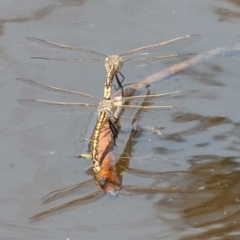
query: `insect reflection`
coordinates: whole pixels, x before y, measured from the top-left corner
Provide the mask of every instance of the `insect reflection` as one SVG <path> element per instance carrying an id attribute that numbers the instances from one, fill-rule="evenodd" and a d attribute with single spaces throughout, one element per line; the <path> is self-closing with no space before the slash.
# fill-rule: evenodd
<path id="1" fill-rule="evenodd" d="M 129 168 L 129 164 L 130 158 L 126 156 L 129 156 L 132 150 L 132 140 L 136 137 L 138 130 L 133 129 L 130 134 L 124 150 L 117 162 L 114 156 L 112 150 L 113 139 L 110 139 L 108 146 L 104 149 L 105 155 L 102 168 L 98 173 L 91 171 L 93 175 L 93 179 L 88 180 L 68 187 L 51 192 L 42 198 L 42 203 L 45 204 L 67 196 L 75 194 L 89 187 L 95 183 L 98 189 L 98 190 L 86 196 L 70 201 L 66 203 L 50 209 L 33 216 L 29 220 L 32 222 L 38 221 L 59 213 L 74 209 L 80 206 L 94 202 L 102 198 L 106 195 L 112 197 L 116 197 L 120 195 L 130 196 L 135 195 L 170 193 L 193 193 L 194 191 L 185 188 L 171 187 L 165 188 L 149 187 L 125 185 L 122 185 L 122 178 L 124 172 L 141 177 L 152 178 L 162 178 L 176 174 L 185 174 L 189 172 L 183 171 L 157 172 Z M 106 133 L 111 131 L 107 122 L 104 126 L 103 135 L 101 143 L 104 145 L 104 138 L 108 138 L 111 134 Z"/>
<path id="2" fill-rule="evenodd" d="M 183 171 L 157 172 L 147 171 L 129 168 L 129 157 L 131 153 L 132 142 L 136 137 L 138 130 L 133 129 L 130 134 L 124 150 L 118 161 L 113 152 L 115 140 L 108 121 L 102 126 L 99 138 L 99 143 L 97 147 L 98 149 L 99 162 L 101 166 L 100 171 L 96 172 L 92 171 L 93 179 L 51 192 L 42 199 L 42 203 L 48 203 L 53 201 L 78 192 L 83 189 L 88 187 L 92 184 L 96 184 L 98 190 L 84 197 L 76 199 L 38 214 L 30 218 L 30 221 L 37 221 L 55 214 L 60 213 L 79 206 L 93 202 L 98 200 L 106 195 L 113 197 L 117 197 L 119 195 L 133 195 L 148 194 L 171 193 L 193 193 L 188 189 L 175 187 L 163 188 L 122 185 L 122 177 L 124 172 L 142 177 L 153 178 L 157 178 L 174 174 L 187 174 Z M 150 98 L 155 95 L 149 95 L 150 91 L 148 90 L 147 95 L 141 95 L 145 98 L 142 102 L 132 120 L 132 123 L 138 119 L 142 112 L 149 107 L 150 101 L 145 101 L 150 97 Z M 24 83 L 28 83 L 31 86 L 38 86 L 42 89 L 50 91 L 50 90 L 59 91 L 58 88 L 42 85 L 38 83 L 24 79 L 17 79 Z M 128 104 L 128 96 L 133 96 L 135 91 L 134 86 L 129 86 L 124 92 L 124 99 L 123 104 Z M 125 107 L 117 105 L 114 113 L 120 119 L 125 111 Z M 41 100 L 24 100 L 24 103 L 37 103 Z M 64 92 L 70 93 L 71 91 L 64 90 Z M 79 102 L 78 106 L 85 105 Z M 50 101 L 44 101 L 49 105 Z M 119 124 L 117 128 L 121 128 Z M 90 147 L 88 152 L 91 152 Z M 116 94 L 115 98 L 119 96 Z"/>

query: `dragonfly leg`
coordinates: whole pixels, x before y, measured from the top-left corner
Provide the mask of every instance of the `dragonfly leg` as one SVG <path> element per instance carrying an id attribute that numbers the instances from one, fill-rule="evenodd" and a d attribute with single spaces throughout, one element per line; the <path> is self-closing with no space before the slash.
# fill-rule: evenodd
<path id="1" fill-rule="evenodd" d="M 113 116 L 110 118 L 108 119 L 110 120 L 108 120 L 110 128 L 114 138 L 114 145 L 116 145 L 116 139 L 118 135 L 118 131 L 117 126 L 118 119 Z"/>
<path id="2" fill-rule="evenodd" d="M 123 88 L 122 84 L 125 79 L 125 78 L 122 74 L 121 72 L 118 73 L 121 75 L 122 79 L 120 82 L 118 75 L 116 73 L 115 77 L 118 84 L 118 85 L 117 89 L 115 85 L 114 86 L 115 90 L 119 90 L 120 87 L 122 91 L 122 96 L 124 96 Z"/>
<path id="3" fill-rule="evenodd" d="M 122 79 L 120 83 L 122 84 L 125 79 L 124 75 L 120 72 L 117 72 L 121 75 Z"/>

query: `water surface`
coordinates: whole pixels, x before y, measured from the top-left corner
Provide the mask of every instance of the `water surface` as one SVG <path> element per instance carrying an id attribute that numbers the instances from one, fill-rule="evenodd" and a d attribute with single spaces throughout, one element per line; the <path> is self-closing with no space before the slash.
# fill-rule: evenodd
<path id="1" fill-rule="evenodd" d="M 69 198 L 41 206 L 40 199 L 51 191 L 90 179 L 91 175 L 84 173 L 90 165 L 90 161 L 75 158 L 78 154 L 87 152 L 87 144 L 82 140 L 90 137 L 97 115 L 85 110 L 77 114 L 58 114 L 40 109 L 25 108 L 17 103 L 18 98 L 36 98 L 65 101 L 73 99 L 65 96 L 55 95 L 29 88 L 16 82 L 15 77 L 25 77 L 55 86 L 85 92 L 101 98 L 105 71 L 102 65 L 94 64 L 87 64 L 35 61 L 28 57 L 33 56 L 78 58 L 85 56 L 78 53 L 48 49 L 31 43 L 24 38 L 29 37 L 36 37 L 94 50 L 106 54 L 117 54 L 146 45 L 193 33 L 201 35 L 202 40 L 181 52 L 201 53 L 222 46 L 232 46 L 240 42 L 239 21 L 239 1 L 150 1 L 76 1 L 30 1 L 3 1 L 1 8 L 0 30 L 1 112 L 0 146 L 2 157 L 1 163 L 0 222 L 2 239 L 143 239 L 238 239 L 239 231 L 239 206 L 240 202 L 239 163 L 239 139 L 240 133 L 239 92 L 240 86 L 239 57 L 220 59 L 194 68 L 160 83 L 152 91 L 156 93 L 186 89 L 198 90 L 198 92 L 182 98 L 173 98 L 163 102 L 187 107 L 176 111 L 164 111 L 139 121 L 139 127 L 157 127 L 161 129 L 162 136 L 148 130 L 140 130 L 128 146 L 130 161 L 130 167 L 148 170 L 161 171 L 183 170 L 192 173 L 188 175 L 176 175 L 164 180 L 139 177 L 125 173 L 123 177 L 123 184 L 129 185 L 165 187 L 172 186 L 185 187 L 198 190 L 196 194 L 171 194 L 131 196 L 121 196 L 115 200 L 105 197 L 98 201 L 35 223 L 28 223 L 28 218 L 35 214 L 68 201 Z M 164 61 L 142 68 L 125 67 L 126 82 L 136 82 L 181 60 Z M 120 139 L 128 139 L 129 131 L 122 131 L 119 137 L 120 142 L 117 149 L 117 155 L 121 154 L 125 146 Z M 93 185 L 70 199 L 84 196 L 97 189 Z"/>

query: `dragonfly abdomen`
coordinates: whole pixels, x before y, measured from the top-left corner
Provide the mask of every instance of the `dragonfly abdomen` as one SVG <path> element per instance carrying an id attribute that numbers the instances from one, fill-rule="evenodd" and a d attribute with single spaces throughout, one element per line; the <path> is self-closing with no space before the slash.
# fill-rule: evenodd
<path id="1" fill-rule="evenodd" d="M 113 70 L 108 72 L 107 72 L 104 88 L 104 99 L 106 100 L 110 100 L 111 96 L 112 85 L 113 79 L 115 75 L 114 71 Z"/>
<path id="2" fill-rule="evenodd" d="M 94 130 L 93 134 L 92 143 L 92 165 L 93 169 L 95 172 L 99 172 L 100 170 L 100 166 L 98 156 L 98 148 L 99 138 L 101 131 L 102 127 L 106 122 L 108 119 L 108 118 L 107 114 L 103 111 L 101 111 L 98 117 L 97 123 Z"/>
<path id="3" fill-rule="evenodd" d="M 97 121 L 92 137 L 92 164 L 93 170 L 98 173 L 101 169 L 101 164 L 98 155 L 98 147 L 100 139 L 99 138 L 102 131 L 103 126 L 108 122 L 112 133 L 116 139 L 118 133 L 117 126 L 116 126 L 118 121 L 119 120 L 114 117 L 112 112 L 113 104 L 112 100 L 104 100 L 100 102 L 99 107 L 99 113 Z"/>

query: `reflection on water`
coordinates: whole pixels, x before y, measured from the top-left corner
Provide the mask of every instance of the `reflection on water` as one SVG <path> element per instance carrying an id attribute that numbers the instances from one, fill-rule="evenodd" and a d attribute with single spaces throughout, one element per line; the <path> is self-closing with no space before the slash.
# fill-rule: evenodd
<path id="1" fill-rule="evenodd" d="M 184 221 L 192 227 L 197 228 L 200 233 L 196 233 L 180 238 L 185 240 L 192 239 L 209 239 L 214 236 L 217 239 L 233 239 L 229 237 L 239 236 L 240 224 L 239 220 L 240 218 L 240 176 L 239 171 L 240 163 L 237 162 L 238 158 L 232 157 L 224 157 L 213 155 L 202 155 L 198 156 L 193 156 L 190 160 L 193 166 L 190 170 L 196 173 L 206 172 L 212 172 L 212 175 L 206 176 L 202 179 L 203 183 L 203 187 L 208 193 L 198 194 L 197 199 L 188 194 L 185 198 L 185 206 L 181 214 Z"/>
<path id="2" fill-rule="evenodd" d="M 0 35 L 2 35 L 3 34 L 4 24 L 9 23 L 25 23 L 31 21 L 38 21 L 49 15 L 54 11 L 59 8 L 63 7 L 67 7 L 73 5 L 80 5 L 84 3 L 86 1 L 84 0 L 74 0 L 68 1 L 60 0 L 57 2 L 60 2 L 60 5 L 53 4 L 49 4 L 49 5 L 42 8 L 33 12 L 31 10 L 33 9 L 28 9 L 30 10 L 31 14 L 31 16 L 22 16 L 6 19 L 0 19 Z"/>
<path id="3" fill-rule="evenodd" d="M 138 134 L 137 128 L 132 130 L 128 137 L 125 148 L 117 161 L 112 153 L 115 139 L 111 132 L 109 122 L 106 122 L 101 129 L 99 140 L 98 150 L 99 162 L 102 161 L 100 170 L 97 173 L 91 170 L 91 175 L 93 175 L 93 179 L 51 192 L 41 199 L 43 204 L 51 202 L 64 197 L 78 193 L 85 188 L 87 188 L 95 182 L 98 190 L 84 197 L 72 200 L 38 214 L 30 218 L 30 222 L 41 220 L 50 216 L 74 209 L 79 206 L 91 203 L 96 201 L 107 195 L 113 198 L 117 197 L 119 194 L 127 196 L 160 194 L 165 193 L 169 193 L 174 194 L 179 193 L 188 193 L 192 194 L 195 193 L 195 188 L 183 188 L 176 186 L 160 188 L 156 187 L 126 185 L 122 185 L 122 180 L 124 172 L 141 177 L 156 179 L 161 181 L 164 179 L 172 182 L 174 176 L 178 178 L 189 173 L 186 171 L 180 171 L 158 172 L 129 168 L 129 161 L 132 153 L 133 139 L 139 138 L 142 134 Z M 134 118 L 138 118 L 144 109 L 139 109 Z M 89 149 L 91 149 L 91 144 L 89 144 Z M 143 104 L 147 105 L 144 101 Z"/>
<path id="4" fill-rule="evenodd" d="M 240 232 L 240 175 L 239 147 L 240 125 L 225 117 L 215 116 L 209 117 L 191 113 L 186 114 L 180 114 L 172 118 L 174 122 L 179 123 L 195 121 L 196 123 L 194 127 L 190 127 L 186 130 L 167 137 L 170 139 L 179 138 L 184 136 L 197 134 L 209 131 L 211 127 L 217 127 L 220 134 L 212 135 L 212 141 L 224 141 L 230 139 L 224 148 L 238 154 L 235 156 L 224 156 L 213 154 L 206 154 L 207 151 L 203 148 L 209 149 L 209 144 L 206 142 L 195 146 L 202 148 L 204 154 L 189 156 L 188 160 L 191 167 L 188 169 L 190 174 L 181 178 L 181 185 L 183 184 L 189 189 L 193 188 L 198 190 L 196 195 L 187 194 L 178 196 L 174 198 L 166 196 L 154 206 L 158 210 L 157 217 L 167 222 L 175 229 L 177 228 L 184 229 L 184 232 L 179 239 L 185 240 L 196 239 L 238 239 Z M 230 129 L 221 133 L 224 124 L 231 126 Z"/>
<path id="5" fill-rule="evenodd" d="M 100 175 L 93 175 L 93 179 L 61 189 L 52 192 L 42 199 L 44 204 L 74 193 L 79 193 L 84 187 L 88 188 L 95 180 L 98 190 L 83 197 L 69 201 L 32 217 L 30 220 L 35 221 L 75 208 L 82 205 L 97 201 L 110 192 L 111 196 L 119 194 L 127 196 L 144 194 L 147 195 L 147 200 L 153 201 L 153 194 L 165 193 L 161 195 L 162 199 L 154 203 L 156 219 L 160 219 L 167 226 L 172 227 L 173 231 L 170 234 L 177 230 L 184 229 L 183 234 L 177 239 L 208 239 L 215 234 L 223 235 L 223 231 L 234 234 L 235 228 L 231 225 L 237 226 L 238 206 L 240 197 L 238 193 L 239 187 L 237 174 L 238 168 L 238 158 L 233 155 L 228 157 L 220 157 L 220 150 L 233 150 L 238 154 L 239 123 L 233 122 L 230 118 L 218 115 L 204 116 L 199 113 L 185 111 L 187 112 L 179 111 L 171 115 L 171 123 L 176 126 L 185 125 L 176 132 L 170 133 L 164 132 L 163 136 L 159 135 L 162 141 L 156 141 L 161 147 L 156 150 L 160 155 L 177 153 L 177 150 L 171 150 L 176 147 L 185 142 L 190 149 L 185 157 L 188 161 L 190 167 L 182 171 L 161 172 L 142 169 L 129 168 L 129 160 L 132 155 L 134 142 L 142 137 L 144 131 L 140 131 L 133 129 L 127 138 L 125 148 L 117 162 L 110 154 L 112 177 L 111 179 Z M 141 186 L 141 184 L 131 185 L 122 185 L 122 179 L 125 172 L 145 179 L 150 178 L 156 181 L 149 186 Z M 212 144 L 218 144 L 218 154 L 207 154 L 208 151 L 212 152 Z M 157 187 L 166 180 L 173 185 L 162 188 Z M 161 144 L 165 141 L 175 144 L 167 148 L 162 148 Z M 187 139 L 196 136 L 199 140 L 195 143 Z M 193 144 L 194 151 L 199 154 L 192 154 L 190 147 Z M 220 141 L 224 141 L 225 145 L 224 147 L 219 146 Z M 226 145 L 225 140 L 231 136 L 231 140 Z M 184 156 L 182 147 L 180 157 Z M 214 129 L 216 129 L 215 134 L 210 132 Z M 201 136 L 201 134 L 209 133 L 206 135 Z M 108 132 L 111 132 L 108 126 Z M 111 147 L 113 144 L 113 139 L 111 143 Z M 107 151 L 106 156 L 110 153 Z M 175 67 L 172 69 L 180 69 Z M 105 131 L 104 135 L 108 135 Z"/>
<path id="6" fill-rule="evenodd" d="M 226 101 L 226 105 L 217 107 L 209 114 L 202 115 L 194 101 L 191 106 L 194 110 L 187 114 L 173 117 L 175 134 L 169 134 L 167 124 L 163 124 L 162 135 L 155 137 L 151 144 L 147 144 L 144 134 L 133 137 L 132 142 L 125 149 L 119 164 L 130 166 L 120 177 L 125 178 L 123 184 L 150 185 L 148 177 L 129 176 L 130 173 L 147 174 L 130 168 L 153 169 L 160 172 L 162 168 L 174 170 L 174 165 L 159 160 L 153 167 L 136 160 L 136 155 L 141 155 L 141 147 L 146 147 L 147 151 L 155 148 L 160 160 L 164 158 L 183 161 L 182 169 L 191 173 L 164 176 L 154 173 L 156 185 L 161 178 L 169 182 L 161 184 L 199 189 L 196 194 L 163 194 L 149 197 L 120 197 L 115 201 L 104 202 L 106 198 L 93 204 L 82 207 L 75 212 L 68 213 L 34 224 L 25 223 L 29 216 L 68 201 L 67 199 L 40 207 L 39 199 L 44 193 L 78 181 L 78 177 L 84 180 L 92 180 L 92 174 L 88 176 L 81 172 L 71 171 L 76 166 L 68 161 L 69 171 L 64 171 L 65 164 L 60 164 L 60 160 L 76 151 L 66 147 L 53 161 L 47 154 L 49 143 L 53 142 L 51 148 L 60 149 L 58 139 L 63 137 L 45 125 L 35 130 L 30 127 L 37 124 L 34 115 L 25 115 L 25 111 L 12 102 L 22 97 L 22 89 L 11 90 L 16 84 L 12 83 L 15 76 L 39 78 L 46 80 L 57 78 L 57 74 L 51 74 L 50 67 L 41 69 L 44 73 L 39 74 L 40 63 L 33 63 L 30 67 L 25 61 L 29 54 L 33 54 L 31 46 L 21 49 L 17 43 L 28 36 L 51 37 L 68 37 L 74 42 L 79 42 L 84 37 L 93 39 L 100 43 L 98 49 L 107 46 L 103 51 L 126 49 L 127 45 L 135 46 L 154 42 L 159 38 L 165 39 L 191 32 L 199 33 L 204 37 L 199 49 L 194 48 L 193 52 L 201 52 L 216 46 L 232 45 L 240 39 L 235 37 L 238 33 L 240 0 L 211 1 L 175 1 L 173 5 L 166 1 L 153 1 L 152 5 L 145 1 L 113 1 L 85 1 L 87 7 L 74 7 L 84 2 L 79 0 L 58 0 L 56 1 L 39 1 L 40 6 L 27 3 L 29 1 L 9 1 L 8 5 L 11 9 L 0 22 L 1 48 L 10 59 L 18 59 L 19 64 L 17 69 L 12 61 L 10 71 L 2 69 L 2 79 L 10 88 L 2 88 L 9 102 L 2 102 L 2 114 L 6 116 L 10 126 L 1 121 L 2 129 L 11 128 L 12 137 L 2 137 L 1 183 L 1 239 L 87 239 L 202 239 L 239 239 L 239 218 L 239 153 L 239 123 L 235 122 L 236 115 L 226 108 L 235 100 L 239 101 L 239 97 L 231 97 L 238 92 L 239 68 L 232 60 L 221 60 L 220 64 L 225 70 L 224 80 L 221 72 L 207 64 L 202 68 L 189 72 L 191 80 L 196 82 L 195 89 L 203 88 L 201 93 L 206 96 L 218 83 L 227 85 L 222 89 L 217 88 L 211 103 Z M 64 130 L 64 144 L 71 144 L 72 137 L 68 129 L 68 119 L 65 124 L 61 125 Z M 86 75 L 79 76 L 79 67 L 72 72 L 78 86 L 80 79 L 87 79 Z M 58 65 L 59 75 L 69 71 L 68 65 Z M 83 197 L 93 190 L 88 186 L 75 197 Z M 133 69 L 134 77 L 129 80 L 135 82 L 143 76 Z M 75 169 L 86 167 L 86 163 L 78 162 Z M 211 102 L 201 97 L 200 101 L 207 105 Z M 229 98 L 220 96 L 219 90 L 223 93 L 229 94 Z M 45 139 L 51 135 L 58 135 L 51 140 Z M 8 164 L 14 164 L 15 168 L 7 169 Z M 30 5 L 36 9 L 27 11 Z M 74 131 L 79 132 L 80 123 Z M 118 167 L 119 175 L 124 169 Z M 75 22 L 65 25 L 70 19 Z M 20 13 L 23 7 L 27 13 Z M 132 153 L 131 165 L 128 160 Z M 19 134 L 15 132 L 20 130 L 25 132 Z M 165 85 L 173 82 L 171 78 Z M 90 208 L 93 214 L 87 214 Z M 24 55 L 20 50 L 24 51 L 28 55 Z M 37 135 L 37 141 L 32 139 Z M 184 163 L 189 159 L 189 165 Z M 104 204 L 112 205 L 106 208 Z M 58 81 L 65 81 L 63 77 Z M 171 236 L 165 238 L 166 233 Z M 52 185 L 51 182 L 60 182 Z M 48 121 L 47 115 L 44 120 Z M 188 124 L 187 128 L 181 129 Z M 10 111 L 5 112 L 9 107 Z M 206 27 L 203 23 L 208 23 Z"/>
<path id="7" fill-rule="evenodd" d="M 231 3 L 236 6 L 240 7 L 240 1 L 238 0 L 224 0 L 227 2 Z"/>
<path id="8" fill-rule="evenodd" d="M 214 64 L 210 64 L 206 67 L 210 70 L 209 71 L 203 70 L 205 71 L 198 69 L 192 69 L 188 71 L 188 74 L 190 74 L 193 76 L 199 76 L 197 80 L 199 82 L 207 86 L 214 86 L 219 87 L 226 86 L 226 84 L 220 81 L 216 78 L 216 75 L 221 72 L 224 72 L 224 69 L 218 65 Z"/>
<path id="9" fill-rule="evenodd" d="M 172 121 L 178 123 L 185 122 L 189 122 L 196 121 L 197 123 L 195 126 L 183 132 L 179 132 L 180 136 L 185 135 L 194 134 L 198 132 L 205 131 L 212 127 L 220 125 L 232 123 L 230 122 L 232 121 L 224 117 L 218 116 L 213 116 L 209 117 L 205 116 L 202 116 L 198 114 L 192 113 L 188 113 L 186 114 L 177 114 L 177 115 L 173 117 Z"/>
<path id="10" fill-rule="evenodd" d="M 166 197 L 154 205 L 158 212 L 156 215 L 173 227 L 173 230 L 178 229 L 184 230 L 182 235 L 179 239 L 186 240 L 199 239 L 238 239 L 240 226 L 239 218 L 240 220 L 240 177 L 238 169 L 240 164 L 236 162 L 236 158 L 232 157 L 222 157 L 214 155 L 202 155 L 198 156 L 194 156 L 189 160 L 193 166 L 190 171 L 195 174 L 202 177 L 192 179 L 190 176 L 191 187 L 198 187 L 199 190 L 197 195 L 186 194 L 188 195 L 178 195 L 177 197 L 173 198 Z M 207 172 L 212 174 L 204 174 Z"/>

